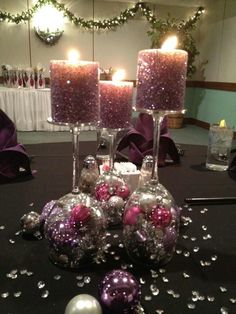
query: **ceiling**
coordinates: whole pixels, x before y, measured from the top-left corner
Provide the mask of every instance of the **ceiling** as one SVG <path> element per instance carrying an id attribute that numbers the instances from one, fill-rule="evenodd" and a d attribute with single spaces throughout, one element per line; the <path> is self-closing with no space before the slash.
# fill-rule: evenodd
<path id="1" fill-rule="evenodd" d="M 145 2 L 157 4 L 164 5 L 186 6 L 184 7 L 197 7 L 203 5 L 204 1 L 205 0 L 149 0 L 145 1 L 142 2 Z M 124 2 L 131 2 L 135 3 L 139 1 L 125 0 L 107 0 L 105 1 Z"/>

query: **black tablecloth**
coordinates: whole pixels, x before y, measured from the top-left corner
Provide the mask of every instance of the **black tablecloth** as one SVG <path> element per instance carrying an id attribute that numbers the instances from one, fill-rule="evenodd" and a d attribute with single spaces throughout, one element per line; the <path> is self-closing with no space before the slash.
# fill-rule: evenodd
<path id="1" fill-rule="evenodd" d="M 221 205 L 195 206 L 191 208 L 183 207 L 183 215 L 191 218 L 192 222 L 188 226 L 181 229 L 176 253 L 171 261 L 163 268 L 157 271 L 159 277 L 153 278 L 150 269 L 136 265 L 129 260 L 123 250 L 116 245 L 122 241 L 121 230 L 117 229 L 111 230 L 110 242 L 114 244 L 109 251 L 114 250 L 115 254 L 108 254 L 108 262 L 100 265 L 91 265 L 76 272 L 65 270 L 56 266 L 49 261 L 47 253 L 46 241 L 27 240 L 17 233 L 20 228 L 20 219 L 22 215 L 32 210 L 40 213 L 44 205 L 52 199 L 56 199 L 70 191 L 72 167 L 71 143 L 47 144 L 30 145 L 26 147 L 29 154 L 34 156 L 31 166 L 33 170 L 37 170 L 34 179 L 22 182 L 0 185 L 0 241 L 1 245 L 0 256 L 0 314 L 63 314 L 67 303 L 76 295 L 83 293 L 90 294 L 98 298 L 98 285 L 102 277 L 110 270 L 125 267 L 141 281 L 142 297 L 141 302 L 146 314 L 154 314 L 158 310 L 162 310 L 166 313 L 213 313 L 236 313 L 236 233 L 235 229 L 236 211 L 236 205 Z M 164 167 L 159 170 L 160 181 L 172 194 L 179 205 L 184 205 L 184 197 L 193 197 L 232 196 L 236 194 L 236 182 L 229 176 L 228 172 L 215 172 L 207 171 L 204 166 L 206 147 L 183 145 L 185 153 L 181 160 L 181 165 Z M 83 155 L 81 159 L 87 155 L 95 153 L 96 145 L 82 141 L 80 149 Z M 159 292 L 155 297 L 149 288 L 153 283 L 157 286 Z M 87 283 L 81 284 L 85 278 Z M 121 237 L 116 238 L 115 233 Z"/>

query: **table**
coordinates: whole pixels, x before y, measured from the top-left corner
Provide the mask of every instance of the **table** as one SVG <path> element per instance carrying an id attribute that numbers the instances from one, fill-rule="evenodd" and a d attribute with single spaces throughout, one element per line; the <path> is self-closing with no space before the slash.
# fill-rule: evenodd
<path id="1" fill-rule="evenodd" d="M 111 250 L 115 250 L 121 260 L 115 260 L 113 255 L 108 254 L 108 262 L 100 265 L 91 265 L 76 272 L 61 269 L 51 263 L 48 258 L 45 240 L 37 241 L 27 240 L 18 235 L 20 216 L 32 210 L 40 212 L 45 203 L 53 199 L 59 198 L 70 190 L 72 165 L 71 148 L 71 143 L 56 143 L 54 144 L 42 144 L 26 146 L 27 152 L 33 156 L 32 166 L 37 172 L 34 179 L 22 182 L 0 185 L 0 241 L 1 245 L 0 256 L 0 295 L 7 292 L 9 296 L 5 298 L 0 296 L 0 314 L 40 314 L 45 313 L 56 314 L 63 313 L 69 300 L 78 294 L 85 293 L 98 297 L 98 286 L 101 279 L 109 270 L 120 268 L 122 264 L 141 281 L 142 297 L 141 301 L 146 314 L 163 313 L 174 314 L 196 313 L 201 314 L 236 313 L 236 233 L 235 229 L 236 213 L 236 205 L 221 205 L 195 206 L 191 208 L 183 207 L 183 215 L 191 218 L 192 222 L 187 226 L 181 228 L 176 253 L 171 261 L 164 268 L 157 270 L 158 278 L 152 278 L 151 272 L 146 266 L 140 267 L 130 261 L 123 250 L 115 245 L 114 241 L 118 242 L 122 241 L 121 229 L 110 230 L 111 236 L 107 237 L 113 244 Z M 206 152 L 206 147 L 201 146 L 181 145 L 185 152 L 181 160 L 181 165 L 160 168 L 160 181 L 172 194 L 179 205 L 184 205 L 184 197 L 196 197 L 231 196 L 236 194 L 236 183 L 227 172 L 212 172 L 205 169 L 204 164 Z M 95 154 L 96 143 L 81 142 L 81 161 L 88 154 Z M 155 284 L 159 290 L 158 296 L 151 295 L 150 284 Z M 88 283 L 80 284 L 87 275 L 92 280 Z M 15 270 L 11 279 L 7 274 Z M 114 234 L 119 234 L 118 238 L 113 238 Z M 48 297 L 44 298 L 45 294 L 48 290 Z"/>
<path id="2" fill-rule="evenodd" d="M 0 87 L 0 107 L 10 118 L 15 124 L 18 131 L 67 131 L 68 127 L 49 124 L 47 120 L 51 115 L 51 108 L 50 89 L 46 88 L 44 89 L 12 88 Z"/>

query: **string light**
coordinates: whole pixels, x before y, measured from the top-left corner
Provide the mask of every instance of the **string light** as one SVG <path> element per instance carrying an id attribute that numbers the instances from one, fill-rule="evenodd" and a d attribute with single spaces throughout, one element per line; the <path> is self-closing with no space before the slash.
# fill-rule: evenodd
<path id="1" fill-rule="evenodd" d="M 32 7 L 26 11 L 23 11 L 19 14 L 11 14 L 0 10 L 0 23 L 5 21 L 18 24 L 32 19 L 33 15 L 37 12 L 38 9 L 46 5 L 50 4 L 63 14 L 67 19 L 75 25 L 87 29 L 94 29 L 92 28 L 101 29 L 108 29 L 115 28 L 124 24 L 128 22 L 128 20 L 134 18 L 136 14 L 140 11 L 145 17 L 150 24 L 156 24 L 158 21 L 157 17 L 154 15 L 152 11 L 145 2 L 138 2 L 132 7 L 122 12 L 117 16 L 110 19 L 100 21 L 88 20 L 78 17 L 67 8 L 64 4 L 60 3 L 56 0 L 38 0 Z M 204 12 L 205 11 L 203 7 L 199 7 L 194 15 L 181 25 L 185 28 L 192 28 L 193 26 Z"/>

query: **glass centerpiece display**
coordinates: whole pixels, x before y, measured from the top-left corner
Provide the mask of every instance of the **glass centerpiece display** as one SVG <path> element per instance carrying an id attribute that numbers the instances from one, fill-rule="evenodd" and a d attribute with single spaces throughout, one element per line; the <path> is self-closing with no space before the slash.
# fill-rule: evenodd
<path id="1" fill-rule="evenodd" d="M 165 264 L 172 258 L 178 237 L 180 216 L 178 207 L 174 199 L 168 190 L 159 182 L 158 175 L 158 155 L 160 132 L 160 125 L 165 115 L 174 112 L 181 112 L 183 108 L 185 89 L 187 62 L 187 54 L 185 51 L 171 48 L 165 46 L 160 49 L 151 49 L 140 51 L 138 55 L 137 76 L 137 89 L 135 110 L 152 115 L 154 124 L 153 139 L 153 164 L 152 168 L 151 179 L 132 193 L 125 207 L 123 219 L 123 224 L 124 244 L 128 254 L 134 262 L 144 263 L 151 266 L 159 266 Z"/>
<path id="2" fill-rule="evenodd" d="M 102 202 L 102 207 L 106 216 L 107 221 L 110 226 L 118 224 L 122 222 L 122 217 L 125 204 L 130 194 L 130 188 L 124 179 L 114 171 L 114 145 L 117 133 L 130 127 L 131 124 L 132 108 L 133 82 L 129 82 L 121 81 L 124 71 L 120 70 L 115 73 L 112 81 L 100 81 L 100 128 L 108 132 L 110 141 L 109 146 L 109 168 L 102 174 L 99 177 L 95 187 L 95 193 L 96 199 Z"/>
<path id="3" fill-rule="evenodd" d="M 50 257 L 53 262 L 64 267 L 73 268 L 79 267 L 97 258 L 102 250 L 104 234 L 106 225 L 105 218 L 99 202 L 88 194 L 84 193 L 79 190 L 79 135 L 81 130 L 90 129 L 96 125 L 99 119 L 99 66 L 98 62 L 78 61 L 76 57 L 69 60 L 53 60 L 50 64 L 51 88 L 51 97 L 52 117 L 47 121 L 61 125 L 68 125 L 72 134 L 73 154 L 73 162 L 72 191 L 56 201 L 46 204 L 41 215 L 41 220 L 44 224 L 44 233 L 48 243 Z"/>

